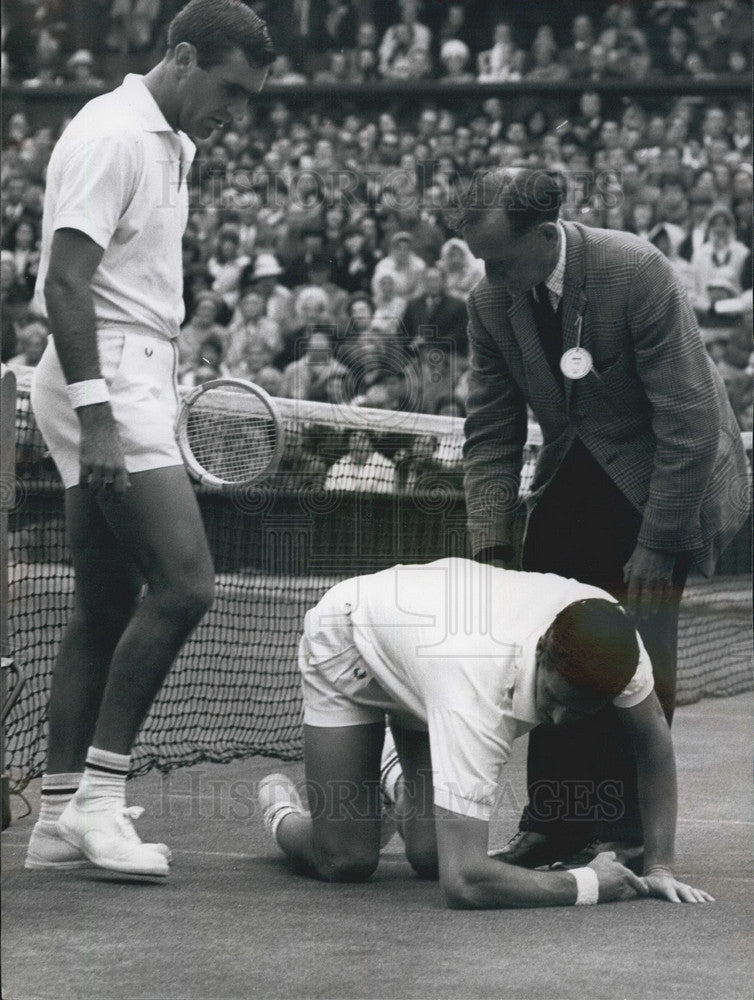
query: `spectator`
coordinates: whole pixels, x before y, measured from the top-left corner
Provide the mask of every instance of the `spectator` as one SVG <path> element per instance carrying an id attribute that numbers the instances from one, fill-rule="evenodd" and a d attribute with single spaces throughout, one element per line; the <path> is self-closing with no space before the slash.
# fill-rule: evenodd
<path id="1" fill-rule="evenodd" d="M 397 293 L 397 288 L 394 274 L 389 271 L 379 274 L 375 271 L 373 282 L 373 288 L 374 318 L 381 322 L 385 328 L 390 330 L 391 334 L 395 334 L 406 310 L 407 302 L 405 298 Z"/>
<path id="2" fill-rule="evenodd" d="M 246 339 L 237 351 L 230 356 L 226 367 L 230 376 L 246 379 L 259 385 L 272 395 L 279 395 L 282 376 L 282 372 L 272 364 L 276 351 L 264 337 L 259 335 L 252 335 Z"/>
<path id="3" fill-rule="evenodd" d="M 701 191 L 692 191 L 689 195 L 689 205 L 690 213 L 686 235 L 678 247 L 679 255 L 687 261 L 691 261 L 693 254 L 706 242 L 710 211 L 713 205 L 713 199 L 711 195 Z"/>
<path id="4" fill-rule="evenodd" d="M 512 33 L 510 23 L 503 21 L 498 21 L 494 28 L 492 48 L 480 53 L 477 60 L 478 78 L 479 82 L 497 82 L 516 81 L 521 79 L 524 60 L 524 54 L 515 47 L 512 38 Z"/>
<path id="5" fill-rule="evenodd" d="M 356 35 L 358 24 L 358 15 L 353 3 L 340 0 L 326 0 L 326 9 L 323 27 L 323 44 L 327 50 L 335 50 L 341 52 L 352 49 L 356 42 Z"/>
<path id="6" fill-rule="evenodd" d="M 280 247 L 279 254 L 285 268 L 281 279 L 286 286 L 292 289 L 308 283 L 311 263 L 315 257 L 323 252 L 324 246 L 324 234 L 322 228 L 318 226 L 304 226 L 301 230 L 289 230 L 286 238 Z"/>
<path id="7" fill-rule="evenodd" d="M 220 343 L 222 352 L 226 339 L 226 330 L 217 321 L 221 300 L 214 292 L 205 292 L 197 297 L 194 312 L 189 321 L 182 327 L 178 341 L 178 370 L 179 376 L 193 368 L 201 356 L 200 349 L 209 338 Z"/>
<path id="8" fill-rule="evenodd" d="M 405 230 L 394 233 L 390 240 L 390 249 L 388 255 L 376 264 L 373 280 L 373 289 L 376 302 L 380 294 L 378 290 L 380 279 L 387 273 L 393 277 L 396 294 L 409 301 L 421 291 L 421 277 L 426 268 L 426 264 L 413 250 L 413 235 Z"/>
<path id="9" fill-rule="evenodd" d="M 348 84 L 351 80 L 351 70 L 349 60 L 345 52 L 337 51 L 330 51 L 327 55 L 328 63 L 327 67 L 319 70 L 314 74 L 313 80 L 314 84 L 343 85 Z"/>
<path id="10" fill-rule="evenodd" d="M 465 355 L 468 351 L 467 328 L 468 318 L 465 303 L 456 297 L 447 294 L 444 284 L 443 272 L 438 267 L 429 267 L 423 274 L 423 293 L 409 303 L 403 318 L 403 344 L 410 350 L 425 342 L 430 342 L 453 359 L 456 354 Z"/>
<path id="11" fill-rule="evenodd" d="M 350 80 L 354 83 L 367 83 L 379 79 L 379 66 L 377 48 L 378 35 L 375 25 L 368 21 L 360 21 L 357 30 L 356 47 L 350 54 Z"/>
<path id="12" fill-rule="evenodd" d="M 657 249 L 667 257 L 680 283 L 685 289 L 690 298 L 693 299 L 695 288 L 695 278 L 690 262 L 680 255 L 677 248 L 677 237 L 670 233 L 667 223 L 658 223 L 650 234 L 649 239 Z"/>
<path id="13" fill-rule="evenodd" d="M 642 200 L 637 200 L 629 210 L 626 227 L 627 231 L 649 240 L 655 226 L 655 208 L 652 203 Z"/>
<path id="14" fill-rule="evenodd" d="M 398 492 L 412 495 L 437 488 L 440 473 L 444 471 L 442 464 L 435 457 L 438 446 L 438 438 L 433 435 L 417 434 L 412 436 L 408 447 L 400 449 L 393 458 L 396 468 L 396 488 Z"/>
<path id="15" fill-rule="evenodd" d="M 676 24 L 669 27 L 666 47 L 661 47 L 656 53 L 655 61 L 659 69 L 667 75 L 672 77 L 688 75 L 687 60 L 691 50 L 691 42 L 688 32 L 680 25 Z"/>
<path id="16" fill-rule="evenodd" d="M 288 56 L 283 53 L 279 53 L 270 68 L 268 79 L 268 84 L 283 86 L 301 86 L 308 82 L 306 75 L 294 69 Z"/>
<path id="17" fill-rule="evenodd" d="M 562 61 L 571 78 L 579 78 L 588 76 L 590 68 L 589 57 L 589 52 L 595 41 L 593 24 L 590 17 L 586 14 L 577 14 L 571 22 L 572 46 L 563 52 Z"/>
<path id="18" fill-rule="evenodd" d="M 440 61 L 444 71 L 441 75 L 441 82 L 451 84 L 474 82 L 475 77 L 468 69 L 471 54 L 467 44 L 459 39 L 452 38 L 443 42 L 440 51 Z"/>
<path id="19" fill-rule="evenodd" d="M 276 478 L 280 487 L 292 491 L 299 497 L 303 491 L 323 489 L 328 467 L 318 453 L 319 435 L 315 428 L 309 425 L 302 426 L 288 429 L 286 433 L 286 445 Z"/>
<path id="20" fill-rule="evenodd" d="M 214 251 L 207 262 L 207 269 L 212 279 L 212 291 L 221 297 L 226 306 L 232 310 L 238 302 L 240 277 L 243 270 L 249 263 L 249 258 L 240 251 L 240 238 L 238 228 L 230 224 L 221 226 L 216 239 Z"/>
<path id="21" fill-rule="evenodd" d="M 602 98 L 596 91 L 590 90 L 582 93 L 579 99 L 579 113 L 574 119 L 570 126 L 570 131 L 580 146 L 591 148 L 595 145 L 603 123 L 602 110 Z"/>
<path id="22" fill-rule="evenodd" d="M 292 326 L 283 331 L 282 346 L 275 358 L 275 365 L 283 371 L 288 364 L 300 357 L 308 338 L 310 329 L 314 327 L 327 328 L 332 332 L 335 328 L 334 318 L 329 314 L 329 303 L 327 295 L 323 289 L 313 286 L 304 286 L 296 293 Z"/>
<path id="23" fill-rule="evenodd" d="M 598 42 L 593 45 L 589 51 L 588 63 L 589 63 L 586 79 L 593 83 L 598 83 L 616 76 L 610 64 L 610 54 L 606 46 Z"/>
<path id="24" fill-rule="evenodd" d="M 63 84 L 64 80 L 60 72 L 60 43 L 48 32 L 44 30 L 39 33 L 36 46 L 36 76 L 21 81 L 24 87 L 32 89 L 49 86 L 59 86 Z"/>
<path id="25" fill-rule="evenodd" d="M 377 261 L 377 257 L 367 244 L 367 238 L 357 225 L 353 224 L 343 234 L 343 251 L 334 276 L 335 283 L 348 292 L 368 292 L 371 286 L 371 281 Z"/>
<path id="26" fill-rule="evenodd" d="M 251 344 L 263 342 L 269 350 L 271 359 L 279 352 L 282 346 L 281 332 L 277 323 L 265 315 L 265 300 L 257 290 L 251 288 L 246 291 L 239 302 L 238 307 L 228 328 L 227 337 L 226 363 L 230 371 L 235 375 L 243 363 L 248 360 L 248 351 Z"/>
<path id="27" fill-rule="evenodd" d="M 195 354 L 181 372 L 179 368 L 179 383 L 185 387 L 192 388 L 217 378 L 227 376 L 229 372 L 223 363 L 223 342 L 220 337 L 212 332 L 201 341 L 198 346 Z"/>
<path id="28" fill-rule="evenodd" d="M 281 331 L 287 329 L 292 319 L 291 291 L 276 280 L 284 273 L 275 256 L 270 253 L 263 252 L 258 254 L 252 265 L 248 265 L 242 272 L 239 285 L 242 296 L 248 288 L 252 288 L 260 294 L 265 302 L 265 315 L 277 324 Z"/>
<path id="29" fill-rule="evenodd" d="M 35 367 L 39 362 L 47 344 L 49 333 L 45 320 L 35 318 L 24 324 L 19 331 L 18 338 L 19 353 L 7 362 L 10 367 L 19 370 L 26 367 Z"/>
<path id="30" fill-rule="evenodd" d="M 339 353 L 339 358 L 347 368 L 347 396 L 358 405 L 364 405 L 364 396 L 372 386 L 389 376 L 402 373 L 405 366 L 405 356 L 400 349 L 392 328 L 379 319 L 373 317 L 366 328 L 360 327 L 342 346 Z"/>
<path id="31" fill-rule="evenodd" d="M 734 148 L 750 159 L 752 151 L 752 132 L 751 107 L 738 102 L 733 109 L 732 117 L 731 140 Z"/>
<path id="32" fill-rule="evenodd" d="M 110 6 L 110 24 L 105 40 L 106 47 L 111 51 L 127 55 L 131 54 L 148 53 L 153 45 L 154 28 L 159 16 L 161 5 L 160 0 L 114 0 Z"/>
<path id="33" fill-rule="evenodd" d="M 324 402 L 331 401 L 328 392 L 328 381 L 334 375 L 340 378 L 345 377 L 346 368 L 332 356 L 331 327 L 322 327 L 314 325 L 308 328 L 302 356 L 288 364 L 284 370 L 279 392 L 283 397 Z"/>
<path id="34" fill-rule="evenodd" d="M 447 293 L 465 301 L 466 297 L 471 289 L 484 274 L 484 263 L 473 256 L 464 240 L 457 237 L 452 237 L 443 244 L 438 265 L 443 274 L 445 289 Z"/>
<path id="35" fill-rule="evenodd" d="M 309 264 L 308 275 L 308 286 L 319 288 L 324 292 L 327 298 L 327 314 L 336 325 L 341 325 L 345 318 L 349 297 L 347 291 L 340 287 L 332 281 L 332 269 L 331 258 L 323 252 L 314 256 Z"/>
<path id="36" fill-rule="evenodd" d="M 39 239 L 39 229 L 37 223 L 29 216 L 21 215 L 12 225 L 3 242 L 3 246 L 12 256 L 15 268 L 16 281 L 27 289 L 27 300 L 32 297 L 36 280 L 40 255 L 38 247 Z"/>
<path id="37" fill-rule="evenodd" d="M 531 67 L 525 75 L 526 80 L 541 82 L 558 82 L 568 78 L 568 67 L 557 59 L 557 49 L 553 41 L 546 35 L 540 35 L 533 43 L 531 51 Z"/>
<path id="38" fill-rule="evenodd" d="M 387 28 L 379 47 L 379 66 L 381 74 L 387 78 L 394 74 L 396 62 L 400 57 L 406 57 L 413 49 L 429 52 L 431 44 L 431 34 L 429 28 L 418 21 L 419 0 L 399 0 L 400 14 L 399 22 Z"/>
<path id="39" fill-rule="evenodd" d="M 13 254 L 4 249 L 0 255 L 0 328 L 2 332 L 2 362 L 15 356 L 18 350 L 19 333 L 26 321 L 29 310 L 29 295 L 27 287 L 19 281 Z"/>
<path id="40" fill-rule="evenodd" d="M 455 386 L 455 359 L 441 345 L 436 343 L 432 337 L 419 337 L 414 347 L 417 391 L 413 403 L 412 409 L 426 413 L 436 413 L 440 401 L 453 394 Z"/>
<path id="41" fill-rule="evenodd" d="M 94 57 L 88 49 L 78 49 L 68 60 L 66 66 L 71 82 L 79 86 L 84 86 L 93 88 L 104 87 L 104 81 L 94 74 Z"/>
<path id="42" fill-rule="evenodd" d="M 692 302 L 701 324 L 707 326 L 721 325 L 713 310 L 714 305 L 718 300 L 740 295 L 743 290 L 743 266 L 752 251 L 735 239 L 733 216 L 726 207 L 715 207 L 710 214 L 708 226 L 708 240 L 693 255 L 691 261 L 695 284 L 695 292 Z"/>
<path id="43" fill-rule="evenodd" d="M 365 431 L 354 431 L 348 437 L 348 453 L 333 464 L 327 473 L 324 486 L 325 490 L 335 490 L 351 492 L 392 493 L 395 488 L 395 464 L 376 449 L 371 435 Z"/>

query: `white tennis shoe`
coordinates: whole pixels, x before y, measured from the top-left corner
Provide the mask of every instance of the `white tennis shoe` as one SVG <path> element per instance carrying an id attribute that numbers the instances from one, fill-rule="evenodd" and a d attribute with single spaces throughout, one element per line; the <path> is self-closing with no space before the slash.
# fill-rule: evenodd
<path id="1" fill-rule="evenodd" d="M 73 870 L 91 866 L 91 862 L 80 849 L 63 839 L 54 820 L 38 820 L 32 831 L 24 864 L 26 870 Z M 168 862 L 172 862 L 172 853 L 167 845 L 162 843 L 152 843 L 143 845 L 153 849 L 164 856 Z"/>
<path id="2" fill-rule="evenodd" d="M 86 808 L 81 808 L 74 798 L 67 805 L 57 823 L 58 834 L 70 845 L 79 849 L 91 863 L 104 869 L 124 874 L 163 877 L 169 873 L 168 857 L 153 844 L 144 844 L 134 829 L 132 820 L 140 818 L 144 811 L 142 807 L 129 807 L 108 799 L 94 805 L 90 801 Z"/>

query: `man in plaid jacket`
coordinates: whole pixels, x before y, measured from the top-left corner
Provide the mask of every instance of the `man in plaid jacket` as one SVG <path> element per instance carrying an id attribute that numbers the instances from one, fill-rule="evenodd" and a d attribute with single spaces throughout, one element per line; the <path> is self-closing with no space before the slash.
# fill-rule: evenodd
<path id="1" fill-rule="evenodd" d="M 657 693 L 669 722 L 674 709 L 678 608 L 689 567 L 711 575 L 717 557 L 748 516 L 748 482 L 745 452 L 721 379 L 703 346 L 692 310 L 666 259 L 646 240 L 621 232 L 596 229 L 558 219 L 563 198 L 562 180 L 546 170 L 498 169 L 474 177 L 457 224 L 474 255 L 485 260 L 486 274 L 468 298 L 471 367 L 465 447 L 465 486 L 472 551 L 476 559 L 510 567 L 515 561 L 514 533 L 528 406 L 542 428 L 543 440 L 530 495 L 521 562 L 523 570 L 555 573 L 609 590 L 633 615 L 652 660 Z M 519 831 L 506 848 L 505 860 L 532 867 L 591 850 L 590 842 L 620 844 L 638 863 L 642 843 L 633 758 L 611 708 L 591 719 L 558 732 L 543 726 L 529 739 L 529 800 Z"/>

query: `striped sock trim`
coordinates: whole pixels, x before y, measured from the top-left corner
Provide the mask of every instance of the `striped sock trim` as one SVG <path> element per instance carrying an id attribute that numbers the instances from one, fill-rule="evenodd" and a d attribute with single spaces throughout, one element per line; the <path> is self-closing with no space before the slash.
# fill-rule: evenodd
<path id="1" fill-rule="evenodd" d="M 124 770 L 120 768 L 114 768 L 91 762 L 92 761 L 87 760 L 87 770 L 99 773 L 123 777 L 128 774 L 128 767 Z"/>
<path id="2" fill-rule="evenodd" d="M 43 774 L 40 798 L 40 808 L 39 819 L 44 822 L 57 820 L 80 786 L 82 774 L 74 771 L 74 773 Z"/>
<path id="3" fill-rule="evenodd" d="M 266 828 L 273 838 L 277 841 L 277 831 L 283 819 L 287 816 L 294 813 L 302 814 L 300 810 L 296 808 L 290 803 L 282 803 L 270 807 L 265 812 L 263 819 Z"/>
<path id="4" fill-rule="evenodd" d="M 124 755 L 100 749 L 93 746 L 87 751 L 86 764 L 87 769 L 94 770 L 104 774 L 123 776 L 128 774 L 131 762 L 130 755 Z"/>
<path id="5" fill-rule="evenodd" d="M 380 783 L 383 794 L 391 804 L 395 802 L 397 797 L 397 789 L 398 783 L 402 776 L 402 770 L 399 758 L 397 752 L 393 752 L 384 762 L 381 768 Z"/>

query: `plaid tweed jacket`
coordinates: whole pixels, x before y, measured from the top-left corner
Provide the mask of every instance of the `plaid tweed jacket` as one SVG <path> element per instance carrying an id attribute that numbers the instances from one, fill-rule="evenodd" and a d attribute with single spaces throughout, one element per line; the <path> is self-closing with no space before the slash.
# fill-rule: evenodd
<path id="1" fill-rule="evenodd" d="M 465 487 L 470 538 L 473 553 L 491 545 L 510 545 L 527 429 L 527 403 L 542 428 L 543 441 L 528 502 L 532 510 L 577 435 L 622 492 L 644 514 L 638 540 L 648 548 L 670 552 L 691 552 L 694 565 L 707 575 L 713 571 L 716 558 L 744 522 L 749 504 L 747 465 L 741 437 L 720 376 L 702 344 L 693 311 L 666 258 L 649 243 L 629 234 L 564 222 L 567 253 L 564 295 L 562 304 L 563 350 L 576 346 L 579 325 L 582 345 L 592 354 L 593 370 L 580 380 L 565 379 L 565 389 L 558 384 L 546 362 L 527 295 L 513 296 L 482 278 L 468 298 L 471 366 L 464 449 Z"/>

